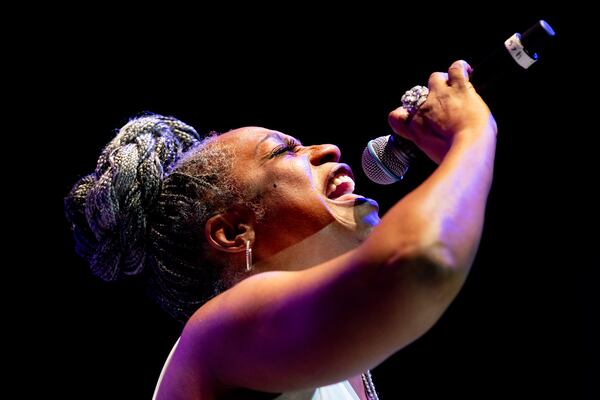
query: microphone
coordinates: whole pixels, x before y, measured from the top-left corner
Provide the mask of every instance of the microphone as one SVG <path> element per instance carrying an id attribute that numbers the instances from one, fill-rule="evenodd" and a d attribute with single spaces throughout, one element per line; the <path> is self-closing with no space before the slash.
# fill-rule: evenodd
<path id="1" fill-rule="evenodd" d="M 502 79 L 509 74 L 520 72 L 527 69 L 538 60 L 538 53 L 544 50 L 550 43 L 555 33 L 551 26 L 544 20 L 540 20 L 522 34 L 516 32 L 504 42 L 504 46 L 500 46 L 474 68 L 469 78 L 470 81 L 480 94 L 492 88 Z M 403 179 L 411 163 L 417 156 L 418 150 L 413 143 L 393 134 L 376 138 L 369 141 L 362 154 L 362 165 L 364 173 L 373 182 L 384 185 L 394 183 Z"/>

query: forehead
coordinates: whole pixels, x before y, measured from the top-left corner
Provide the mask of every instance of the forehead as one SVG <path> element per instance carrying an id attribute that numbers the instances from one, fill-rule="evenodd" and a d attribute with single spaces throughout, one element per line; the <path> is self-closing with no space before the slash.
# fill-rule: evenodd
<path id="1" fill-rule="evenodd" d="M 256 127 L 252 126 L 250 127 L 245 127 L 234 129 L 220 135 L 223 140 L 232 141 L 248 141 L 259 140 L 271 132 L 276 132 L 262 127 Z"/>
<path id="2" fill-rule="evenodd" d="M 261 156 L 268 151 L 269 147 L 273 146 L 273 140 L 277 140 L 284 135 L 279 132 L 260 127 L 244 127 L 229 131 L 220 135 L 217 139 L 231 150 L 233 154 L 232 160 L 233 164 L 233 169 L 232 173 L 241 181 L 248 185 L 252 181 L 258 180 L 263 169 L 258 167 L 261 165 Z"/>
<path id="3" fill-rule="evenodd" d="M 232 147 L 237 155 L 243 154 L 254 155 L 255 153 L 262 145 L 270 140 L 282 140 L 280 139 L 286 136 L 280 132 L 260 127 L 244 127 L 229 131 L 220 135 L 219 140 L 221 140 L 227 145 Z"/>

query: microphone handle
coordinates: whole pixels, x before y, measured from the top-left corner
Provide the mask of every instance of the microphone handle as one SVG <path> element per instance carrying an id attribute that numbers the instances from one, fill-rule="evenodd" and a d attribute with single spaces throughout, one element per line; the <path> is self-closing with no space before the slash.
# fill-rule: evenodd
<path id="1" fill-rule="evenodd" d="M 538 59 L 538 53 L 544 51 L 547 46 L 551 43 L 551 38 L 556 34 L 551 26 L 544 20 L 540 20 L 522 34 L 515 33 L 507 39 L 502 46 L 498 46 L 482 61 L 475 65 L 469 79 L 473 85 L 480 94 L 484 94 L 498 87 L 500 82 L 509 77 L 521 74 L 532 66 Z"/>

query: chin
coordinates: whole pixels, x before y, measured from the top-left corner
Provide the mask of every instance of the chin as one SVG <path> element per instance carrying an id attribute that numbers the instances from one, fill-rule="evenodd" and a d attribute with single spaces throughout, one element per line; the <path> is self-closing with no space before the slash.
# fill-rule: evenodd
<path id="1" fill-rule="evenodd" d="M 379 224 L 380 220 L 378 213 L 379 209 L 378 203 L 374 200 L 361 196 L 353 194 L 348 194 L 336 199 L 326 199 L 328 205 L 333 216 L 338 223 L 350 230 L 357 232 L 368 234 L 373 228 Z"/>
<path id="2" fill-rule="evenodd" d="M 363 197 L 355 202 L 356 213 L 361 226 L 362 225 L 370 230 L 372 229 L 380 223 L 379 210 L 379 205 L 375 200 L 368 198 Z"/>

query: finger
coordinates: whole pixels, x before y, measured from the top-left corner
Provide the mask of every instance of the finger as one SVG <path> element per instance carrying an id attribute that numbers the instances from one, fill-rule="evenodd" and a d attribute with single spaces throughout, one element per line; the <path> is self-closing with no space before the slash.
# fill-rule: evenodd
<path id="1" fill-rule="evenodd" d="M 428 82 L 428 86 L 430 90 L 433 90 L 445 87 L 447 86 L 448 79 L 448 75 L 447 73 L 439 72 L 435 72 L 430 75 Z"/>
<path id="2" fill-rule="evenodd" d="M 404 137 L 409 138 L 413 135 L 410 129 L 410 123 L 414 116 L 407 111 L 404 107 L 399 107 L 391 112 L 388 117 L 388 122 L 393 131 L 397 134 Z"/>
<path id="3" fill-rule="evenodd" d="M 462 87 L 466 86 L 469 81 L 469 75 L 472 70 L 471 66 L 467 62 L 463 60 L 458 60 L 451 65 L 448 70 L 448 84 L 451 86 L 455 86 Z"/>

